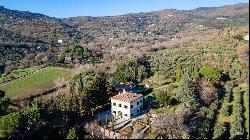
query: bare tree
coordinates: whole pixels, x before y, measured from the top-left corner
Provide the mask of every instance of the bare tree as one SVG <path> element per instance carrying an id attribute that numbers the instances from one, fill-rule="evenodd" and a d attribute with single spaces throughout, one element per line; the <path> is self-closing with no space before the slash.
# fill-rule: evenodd
<path id="1" fill-rule="evenodd" d="M 134 125 L 133 127 L 133 131 L 130 137 L 132 139 L 143 139 L 144 138 L 144 134 L 142 133 L 140 133 L 138 126 Z"/>
<path id="2" fill-rule="evenodd" d="M 164 138 L 173 139 L 177 139 L 188 138 L 188 127 L 184 124 L 184 120 L 183 117 L 178 116 L 174 114 L 167 114 L 163 113 L 158 115 L 156 123 L 152 124 L 152 125 L 155 130 L 155 132 L 158 132 L 160 137 Z"/>

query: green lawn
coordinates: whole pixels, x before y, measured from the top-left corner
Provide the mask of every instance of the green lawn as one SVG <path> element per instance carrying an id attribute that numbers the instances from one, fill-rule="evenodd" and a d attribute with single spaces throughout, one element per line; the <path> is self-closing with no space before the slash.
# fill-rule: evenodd
<path id="1" fill-rule="evenodd" d="M 72 78 L 73 72 L 69 69 L 54 67 L 47 67 L 47 68 L 40 70 L 39 71 L 34 73 L 31 75 L 18 79 L 12 81 L 8 83 L 1 85 L 0 84 L 0 89 L 6 92 L 6 97 L 8 97 L 14 99 L 22 97 L 24 97 L 40 93 L 49 89 L 55 86 L 57 81 L 60 79 L 61 79 L 61 81 L 69 80 L 71 76 Z"/>

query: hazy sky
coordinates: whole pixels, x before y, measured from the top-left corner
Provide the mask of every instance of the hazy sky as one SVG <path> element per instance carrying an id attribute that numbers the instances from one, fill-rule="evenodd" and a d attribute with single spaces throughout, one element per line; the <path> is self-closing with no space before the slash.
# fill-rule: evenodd
<path id="1" fill-rule="evenodd" d="M 6 8 L 14 10 L 29 11 L 37 13 L 41 13 L 50 16 L 62 18 L 62 17 L 83 16 L 108 16 L 125 14 L 127 13 L 146 12 L 172 8 L 175 9 L 182 9 L 187 10 L 194 9 L 200 7 L 204 7 L 219 6 L 240 3 L 248 3 L 248 0 L 0 0 L 0 5 Z"/>

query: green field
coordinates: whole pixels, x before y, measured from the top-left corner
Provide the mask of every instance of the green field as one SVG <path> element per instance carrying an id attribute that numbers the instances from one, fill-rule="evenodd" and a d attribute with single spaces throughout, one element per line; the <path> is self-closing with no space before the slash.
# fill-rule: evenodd
<path id="1" fill-rule="evenodd" d="M 32 67 L 30 68 L 26 68 L 22 69 L 14 70 L 8 74 L 4 74 L 0 75 L 0 83 L 15 79 L 20 78 L 18 77 L 24 76 L 28 74 L 39 70 L 40 69 L 42 68 L 40 67 Z"/>
<path id="2" fill-rule="evenodd" d="M 55 86 L 57 81 L 59 80 L 62 81 L 69 80 L 73 74 L 72 70 L 63 68 L 53 67 L 47 67 L 47 68 L 40 70 L 36 72 L 31 75 L 18 79 L 12 81 L 8 83 L 1 85 L 0 84 L 0 89 L 6 92 L 6 97 L 8 97 L 14 99 L 25 97 L 36 94 L 40 93 L 54 87 Z"/>

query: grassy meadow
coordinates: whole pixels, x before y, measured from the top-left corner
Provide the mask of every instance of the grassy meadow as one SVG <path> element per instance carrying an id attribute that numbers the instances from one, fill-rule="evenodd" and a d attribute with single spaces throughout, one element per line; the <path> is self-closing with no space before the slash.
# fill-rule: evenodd
<path id="1" fill-rule="evenodd" d="M 53 67 L 47 67 L 47 68 L 40 70 L 28 76 L 14 80 L 5 84 L 0 85 L 0 90 L 1 90 L 5 91 L 6 95 L 5 96 L 10 98 L 13 99 L 24 97 L 40 93 L 45 91 L 56 86 L 56 83 L 65 81 L 70 79 L 73 74 L 72 70 L 63 68 Z"/>
<path id="2" fill-rule="evenodd" d="M 20 77 L 22 77 L 26 75 L 34 72 L 39 70 L 40 69 L 42 68 L 37 66 L 36 67 L 26 68 L 22 69 L 14 70 L 8 74 L 4 74 L 0 75 L 0 83 L 16 79 Z"/>

